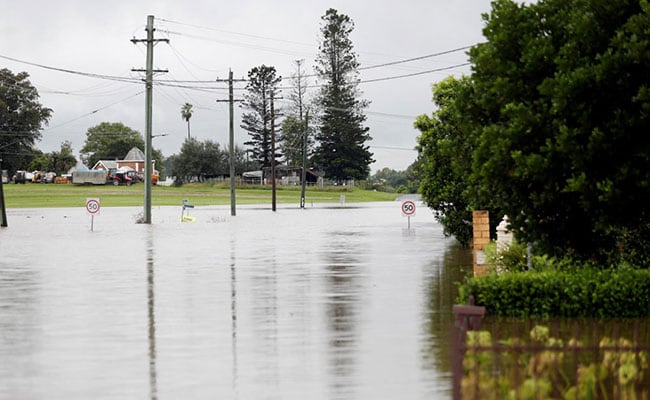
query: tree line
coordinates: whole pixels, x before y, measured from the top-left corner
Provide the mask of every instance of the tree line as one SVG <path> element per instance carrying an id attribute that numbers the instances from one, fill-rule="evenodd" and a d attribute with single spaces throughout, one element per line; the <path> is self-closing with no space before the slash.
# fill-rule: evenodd
<path id="1" fill-rule="evenodd" d="M 354 28 L 353 20 L 334 9 L 328 9 L 321 19 L 321 42 L 315 68 L 320 90 L 308 100 L 305 75 L 300 62 L 296 62 L 297 70 L 292 79 L 293 86 L 288 96 L 291 106 L 285 110 L 279 109 L 276 100 L 282 96 L 281 79 L 274 66 L 260 65 L 249 70 L 244 100 L 241 106 L 243 110 L 241 125 L 250 138 L 244 143 L 245 149 L 239 148 L 235 151 L 239 167 L 262 168 L 270 166 L 272 161 L 289 165 L 310 167 L 322 172 L 327 178 L 337 182 L 352 179 L 358 180 L 367 178 L 373 161 L 367 141 L 371 140 L 363 111 L 368 102 L 360 98 L 358 70 L 359 64 L 349 36 Z M 30 165 L 35 158 L 40 157 L 39 165 L 63 174 L 77 162 L 70 157 L 67 164 L 45 163 L 59 155 L 71 156 L 72 150 L 69 142 L 62 144 L 61 153 L 39 154 L 34 145 L 41 137 L 41 130 L 49 121 L 53 111 L 39 103 L 37 90 L 30 84 L 27 73 L 14 74 L 3 68 L 0 77 L 0 114 L 0 151 L 4 158 L 3 167 L 12 171 Z M 168 165 L 167 175 L 185 176 L 209 176 L 223 173 L 224 149 L 212 141 L 199 142 L 191 137 L 190 124 L 192 105 L 186 102 L 181 109 L 181 116 L 187 123 L 187 138 L 179 152 L 165 160 L 159 150 L 154 150 L 153 155 L 157 166 Z M 83 161 L 91 166 L 100 159 L 120 159 L 133 147 L 144 148 L 144 140 L 140 133 L 118 122 L 104 122 L 86 131 L 86 141 L 81 151 Z M 209 160 L 214 163 L 202 162 L 198 160 Z"/>

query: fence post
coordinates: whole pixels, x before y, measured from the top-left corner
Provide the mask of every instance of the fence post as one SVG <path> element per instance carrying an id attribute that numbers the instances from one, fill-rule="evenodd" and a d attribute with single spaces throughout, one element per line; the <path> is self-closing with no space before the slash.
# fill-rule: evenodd
<path id="1" fill-rule="evenodd" d="M 454 400 L 461 400 L 461 382 L 463 375 L 463 360 L 466 347 L 466 337 L 467 331 L 479 329 L 485 312 L 485 307 L 481 306 L 475 306 L 473 296 L 470 296 L 469 305 L 453 305 L 454 321 L 452 332 L 452 341 L 451 345 L 452 353 L 451 358 L 452 380 L 452 394 Z"/>

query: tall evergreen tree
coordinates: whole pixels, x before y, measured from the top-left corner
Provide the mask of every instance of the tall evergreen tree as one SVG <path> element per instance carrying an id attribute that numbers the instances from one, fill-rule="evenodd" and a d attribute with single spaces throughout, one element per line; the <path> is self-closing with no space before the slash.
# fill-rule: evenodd
<path id="1" fill-rule="evenodd" d="M 326 176 L 336 181 L 351 179 L 365 179 L 370 171 L 370 164 L 374 161 L 366 143 L 371 138 L 368 132 L 370 128 L 362 126 L 366 118 L 362 110 L 369 105 L 367 101 L 360 98 L 358 71 L 359 64 L 349 36 L 354 28 L 354 22 L 346 15 L 340 14 L 334 9 L 329 9 L 322 18 L 321 34 L 322 42 L 319 47 L 320 53 L 316 60 L 315 70 L 322 82 L 320 97 L 318 101 L 321 110 L 319 131 L 316 135 L 316 139 L 319 143 L 314 155 L 315 164 L 324 171 Z"/>
<path id="2" fill-rule="evenodd" d="M 276 75 L 276 69 L 272 66 L 261 65 L 250 70 L 248 74 L 248 82 L 241 107 L 249 111 L 243 113 L 241 127 L 249 133 L 250 139 L 243 144 L 251 147 L 252 158 L 260 163 L 262 167 L 271 167 L 272 151 L 272 119 L 271 106 L 272 98 L 278 97 L 279 93 L 278 85 L 281 81 L 281 77 Z M 279 130 L 279 124 L 275 123 L 276 135 Z M 274 158 L 278 159 L 281 155 L 276 151 Z M 277 106 L 273 118 L 278 118 Z M 276 138 L 277 143 L 280 139 L 279 134 Z"/>

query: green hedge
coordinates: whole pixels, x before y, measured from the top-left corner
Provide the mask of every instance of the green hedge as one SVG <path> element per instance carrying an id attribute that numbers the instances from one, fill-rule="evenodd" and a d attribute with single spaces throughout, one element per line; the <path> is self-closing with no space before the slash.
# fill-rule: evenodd
<path id="1" fill-rule="evenodd" d="M 475 304 L 485 306 L 487 314 L 497 316 L 532 317 L 586 317 L 617 318 L 650 317 L 650 270 L 623 269 L 619 270 L 603 270 L 586 269 L 570 271 L 516 272 L 499 275 L 494 274 L 468 279 L 460 285 L 458 302 L 467 304 L 470 293 L 474 296 Z"/>

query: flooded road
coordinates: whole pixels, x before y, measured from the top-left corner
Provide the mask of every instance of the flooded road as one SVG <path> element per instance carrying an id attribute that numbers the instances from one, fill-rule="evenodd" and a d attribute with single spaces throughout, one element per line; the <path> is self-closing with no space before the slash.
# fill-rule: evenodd
<path id="1" fill-rule="evenodd" d="M 429 211 L 422 205 L 407 231 L 407 219 L 401 215 L 399 202 L 352 205 L 317 205 L 303 210 L 293 207 L 279 208 L 275 214 L 268 207 L 238 206 L 237 217 L 231 217 L 229 207 L 198 207 L 189 211 L 196 221 L 180 223 L 181 207 L 153 207 L 151 225 L 135 224 L 142 208 L 102 208 L 92 223 L 85 209 L 8 209 L 8 228 L 0 229 L 0 399 L 427 399 L 450 398 L 449 335 L 455 281 L 462 279 L 461 268 L 471 266 L 470 254 L 445 237 Z"/>

